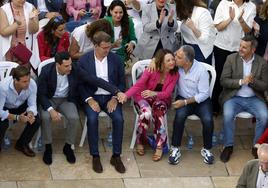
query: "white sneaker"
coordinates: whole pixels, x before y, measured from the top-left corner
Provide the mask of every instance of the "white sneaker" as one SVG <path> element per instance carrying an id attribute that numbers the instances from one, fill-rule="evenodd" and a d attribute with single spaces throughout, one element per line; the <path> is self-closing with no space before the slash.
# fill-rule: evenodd
<path id="1" fill-rule="evenodd" d="M 212 153 L 208 150 L 204 148 L 201 149 L 201 154 L 204 159 L 204 163 L 209 164 L 213 164 L 214 160 L 214 157 Z"/>
<path id="2" fill-rule="evenodd" d="M 180 149 L 177 147 L 171 146 L 170 153 L 168 160 L 169 163 L 173 165 L 175 165 L 179 163 L 179 158 L 180 160 L 181 154 Z"/>

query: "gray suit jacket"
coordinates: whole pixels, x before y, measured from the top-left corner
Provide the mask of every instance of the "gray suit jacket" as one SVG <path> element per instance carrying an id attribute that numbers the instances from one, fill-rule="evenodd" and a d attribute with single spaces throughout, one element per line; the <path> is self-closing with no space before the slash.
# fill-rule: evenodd
<path id="1" fill-rule="evenodd" d="M 156 5 L 154 1 L 153 3 L 149 4 L 146 5 L 142 11 L 142 16 L 143 32 L 141 36 L 135 49 L 134 54 L 141 59 L 148 59 L 152 58 L 158 43 L 160 39 L 161 40 L 163 48 L 169 49 L 173 51 L 177 49 L 173 49 L 175 45 L 175 37 L 174 32 L 176 32 L 178 25 L 176 17 L 176 9 L 174 4 L 166 4 L 164 8 L 168 10 L 168 14 L 170 14 L 172 8 L 174 11 L 174 15 L 173 17 L 174 23 L 173 27 L 169 27 L 168 24 L 168 16 L 165 16 L 164 20 L 159 30 L 156 26 L 156 22 L 158 19 L 158 15 Z"/>
<path id="2" fill-rule="evenodd" d="M 248 161 L 248 162 L 244 168 L 242 173 L 238 181 L 236 188 L 256 188 L 257 179 L 259 171 L 259 160 L 255 159 Z"/>
<path id="3" fill-rule="evenodd" d="M 232 97 L 236 95 L 237 91 L 242 87 L 239 84 L 239 80 L 244 78 L 243 77 L 243 63 L 241 58 L 238 53 L 235 53 L 228 56 L 224 65 L 223 71 L 222 72 L 220 81 L 223 88 L 223 90 L 221 94 L 219 99 L 222 104 L 226 101 Z M 257 97 L 258 97 L 263 101 L 265 101 L 264 96 L 264 91 L 267 90 L 268 86 L 268 65 L 263 58 L 255 54 L 255 57 L 253 63 L 252 61 L 252 66 L 251 73 L 253 74 L 254 78 L 254 83 L 248 85 L 253 89 L 253 90 Z"/>

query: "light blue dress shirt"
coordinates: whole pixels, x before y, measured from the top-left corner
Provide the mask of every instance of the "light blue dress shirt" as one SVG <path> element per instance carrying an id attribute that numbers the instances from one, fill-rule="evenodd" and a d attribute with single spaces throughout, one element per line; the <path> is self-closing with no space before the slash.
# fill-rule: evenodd
<path id="1" fill-rule="evenodd" d="M 194 97 L 196 102 L 200 103 L 204 101 L 209 97 L 210 97 L 209 92 L 209 75 L 205 67 L 199 62 L 195 60 L 194 61 L 189 71 L 186 74 L 183 68 L 180 68 L 179 71 L 180 76 L 178 80 L 176 85 L 177 91 L 177 95 L 180 95 L 181 97 L 188 98 Z"/>
<path id="2" fill-rule="evenodd" d="M 14 81 L 12 77 L 9 77 L 4 80 L 0 82 L 0 117 L 3 122 L 7 118 L 9 114 L 9 110 L 4 110 L 4 106 L 5 107 L 9 109 L 13 109 L 17 108 L 23 104 L 27 100 L 28 107 L 26 110 L 27 112 L 32 111 L 36 117 L 37 113 L 37 107 L 36 103 L 37 91 L 37 87 L 35 81 L 31 79 L 30 82 L 28 89 L 24 90 L 23 90 L 18 94 L 14 87 Z"/>

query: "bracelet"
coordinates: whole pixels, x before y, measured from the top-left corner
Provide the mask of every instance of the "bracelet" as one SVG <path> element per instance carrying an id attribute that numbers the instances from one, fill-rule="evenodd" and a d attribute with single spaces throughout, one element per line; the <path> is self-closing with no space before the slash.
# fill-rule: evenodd
<path id="1" fill-rule="evenodd" d="M 184 103 L 186 107 L 187 105 L 187 100 L 185 98 Z"/>
<path id="2" fill-rule="evenodd" d="M 16 121 L 19 121 L 19 115 L 14 116 L 16 117 Z"/>

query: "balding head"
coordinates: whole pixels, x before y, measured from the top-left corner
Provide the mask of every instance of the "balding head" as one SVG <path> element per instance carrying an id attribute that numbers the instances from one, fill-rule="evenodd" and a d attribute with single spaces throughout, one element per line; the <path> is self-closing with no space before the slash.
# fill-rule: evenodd
<path id="1" fill-rule="evenodd" d="M 261 144 L 257 151 L 260 165 L 262 170 L 264 171 L 262 172 L 268 172 L 268 144 L 264 143 L 262 144 Z"/>

